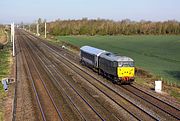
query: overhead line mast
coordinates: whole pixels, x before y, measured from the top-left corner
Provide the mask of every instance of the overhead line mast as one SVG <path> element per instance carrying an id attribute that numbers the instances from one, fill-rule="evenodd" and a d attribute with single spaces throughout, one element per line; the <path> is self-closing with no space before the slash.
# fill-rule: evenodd
<path id="1" fill-rule="evenodd" d="M 46 20 L 45 23 L 45 39 L 46 37 L 46 33 L 47 35 L 46 28 Z"/>
<path id="2" fill-rule="evenodd" d="M 13 42 L 13 58 L 15 55 L 15 44 L 14 39 L 15 33 L 14 24 L 14 23 L 15 22 L 11 23 L 11 42 Z"/>

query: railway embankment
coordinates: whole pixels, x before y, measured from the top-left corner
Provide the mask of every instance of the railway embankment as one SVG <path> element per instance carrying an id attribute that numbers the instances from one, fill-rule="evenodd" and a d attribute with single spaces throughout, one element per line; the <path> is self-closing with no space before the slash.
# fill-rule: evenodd
<path id="1" fill-rule="evenodd" d="M 11 43 L 9 41 L 8 33 L 3 29 L 5 28 L 0 28 L 0 80 L 4 79 L 2 78 L 8 78 L 6 77 L 10 78 L 13 76 L 13 72 L 12 65 L 13 67 L 13 62 L 11 54 Z M 8 91 L 5 91 L 3 87 L 2 83 L 0 83 L 0 120 L 4 120 L 7 118 L 3 117 L 6 115 L 6 111 L 4 110 L 9 110 L 10 113 L 11 111 L 11 106 L 7 103 L 12 103 L 11 99 L 12 99 L 13 86 L 12 88 L 8 88 Z"/>

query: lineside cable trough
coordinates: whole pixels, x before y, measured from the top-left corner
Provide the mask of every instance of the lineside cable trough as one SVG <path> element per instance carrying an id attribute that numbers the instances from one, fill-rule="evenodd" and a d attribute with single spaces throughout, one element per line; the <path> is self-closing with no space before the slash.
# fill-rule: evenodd
<path id="1" fill-rule="evenodd" d="M 5 91 L 8 91 L 8 85 L 12 83 L 14 83 L 14 79 L 12 78 L 3 78 L 1 81 L 2 84 Z"/>

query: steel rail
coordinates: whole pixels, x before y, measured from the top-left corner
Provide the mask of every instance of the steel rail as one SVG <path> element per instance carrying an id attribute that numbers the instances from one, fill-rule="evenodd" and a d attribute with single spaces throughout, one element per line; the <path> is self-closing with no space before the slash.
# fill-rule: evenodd
<path id="1" fill-rule="evenodd" d="M 24 61 L 25 65 L 27 69 L 27 72 L 31 81 L 34 93 L 35 93 L 37 104 L 38 102 L 38 106 L 40 110 L 43 120 L 44 121 L 46 121 L 45 113 L 44 112 L 41 104 L 40 101 L 37 91 L 37 90 L 34 83 L 33 78 L 30 71 L 29 66 L 27 63 L 27 59 L 25 57 L 24 51 L 22 51 L 22 47 L 19 41 L 18 40 L 18 44 L 21 46 L 19 46 L 21 49 L 22 54 L 22 58 Z"/>
<path id="2" fill-rule="evenodd" d="M 153 116 L 148 113 L 144 110 L 140 108 L 136 105 L 130 101 L 123 97 L 118 93 L 117 92 L 106 85 L 104 84 L 100 81 L 94 77 L 90 74 L 85 71 L 77 66 L 77 65 L 72 62 L 65 57 L 58 53 L 53 49 L 44 43 L 43 42 L 44 45 L 58 55 L 71 64 L 66 64 L 66 65 L 77 73 L 75 70 L 70 67 L 70 65 L 72 65 L 76 67 L 81 70 L 81 71 L 85 73 L 91 77 L 96 80 L 103 85 L 118 95 L 123 98 L 131 104 L 135 106 L 135 107 L 139 109 L 143 112 L 151 117 L 152 119 L 157 120 L 159 119 L 157 119 Z M 138 117 L 132 113 L 132 112 L 128 110 L 124 107 L 123 107 L 117 103 L 117 101 L 113 99 L 108 95 L 97 87 L 96 85 L 92 84 L 92 82 L 91 82 L 85 78 L 84 77 L 82 74 L 78 73 L 82 77 L 96 87 L 97 89 L 108 97 L 121 107 L 125 110 L 130 114 L 134 116 L 137 120 L 140 120 L 139 117 Z"/>
<path id="3" fill-rule="evenodd" d="M 58 115 L 62 121 L 64 121 L 64 120 L 61 113 L 58 109 L 53 98 L 52 97 L 44 81 L 42 78 L 42 77 L 38 69 L 37 68 L 37 67 L 34 61 L 35 61 L 30 54 L 30 53 L 27 48 L 27 52 L 29 53 L 27 53 L 29 56 L 34 66 L 37 73 L 38 74 L 41 81 L 42 82 L 45 89 L 53 105 L 55 109 L 58 114 Z M 25 40 L 25 41 L 27 45 L 26 38 Z"/>
<path id="4" fill-rule="evenodd" d="M 175 119 L 180 120 L 180 109 L 177 108 L 171 105 L 170 105 L 167 103 L 155 97 L 144 91 L 139 89 L 136 87 L 132 85 L 127 86 L 129 87 L 122 86 L 124 89 L 132 93 L 138 97 L 142 99 L 156 107 L 168 114 L 175 118 Z M 139 93 L 136 93 L 129 88 L 131 87 L 138 91 Z M 143 94 L 145 94 L 145 97 L 142 96 L 142 95 Z M 178 113 L 173 113 L 176 112 Z M 142 93 L 142 94 L 139 94 L 141 93 Z"/>
<path id="5" fill-rule="evenodd" d="M 58 76 L 63 78 L 63 80 L 67 82 L 67 83 L 76 93 L 89 107 L 96 113 L 94 114 L 98 114 L 97 115 L 102 121 L 106 121 L 105 120 L 98 112 L 98 110 L 97 112 L 89 102 L 88 104 L 88 101 L 82 96 L 81 95 L 74 87 L 74 86 L 67 81 L 64 77 L 63 75 L 58 73 L 56 68 L 54 68 L 55 71 Z M 34 52 L 34 54 L 36 54 L 36 55 L 41 62 L 45 64 L 44 65 L 48 71 L 52 74 L 52 73 L 48 68 L 44 62 L 41 58 L 37 53 Z"/>

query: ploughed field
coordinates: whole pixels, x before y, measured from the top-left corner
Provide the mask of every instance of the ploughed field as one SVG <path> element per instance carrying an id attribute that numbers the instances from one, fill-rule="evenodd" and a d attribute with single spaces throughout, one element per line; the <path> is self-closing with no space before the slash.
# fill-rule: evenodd
<path id="1" fill-rule="evenodd" d="M 138 67 L 142 68 L 150 72 L 151 74 L 156 75 L 160 80 L 161 78 L 168 83 L 172 83 L 176 85 L 180 86 L 180 36 L 176 35 L 167 35 L 169 36 L 162 35 L 158 36 L 152 35 L 135 35 L 133 36 L 57 36 L 58 40 L 67 42 L 77 46 L 80 47 L 84 45 L 94 46 L 95 47 L 107 50 L 107 51 L 111 51 L 118 54 L 128 56 L 134 59 L 135 61 L 135 66 Z"/>

